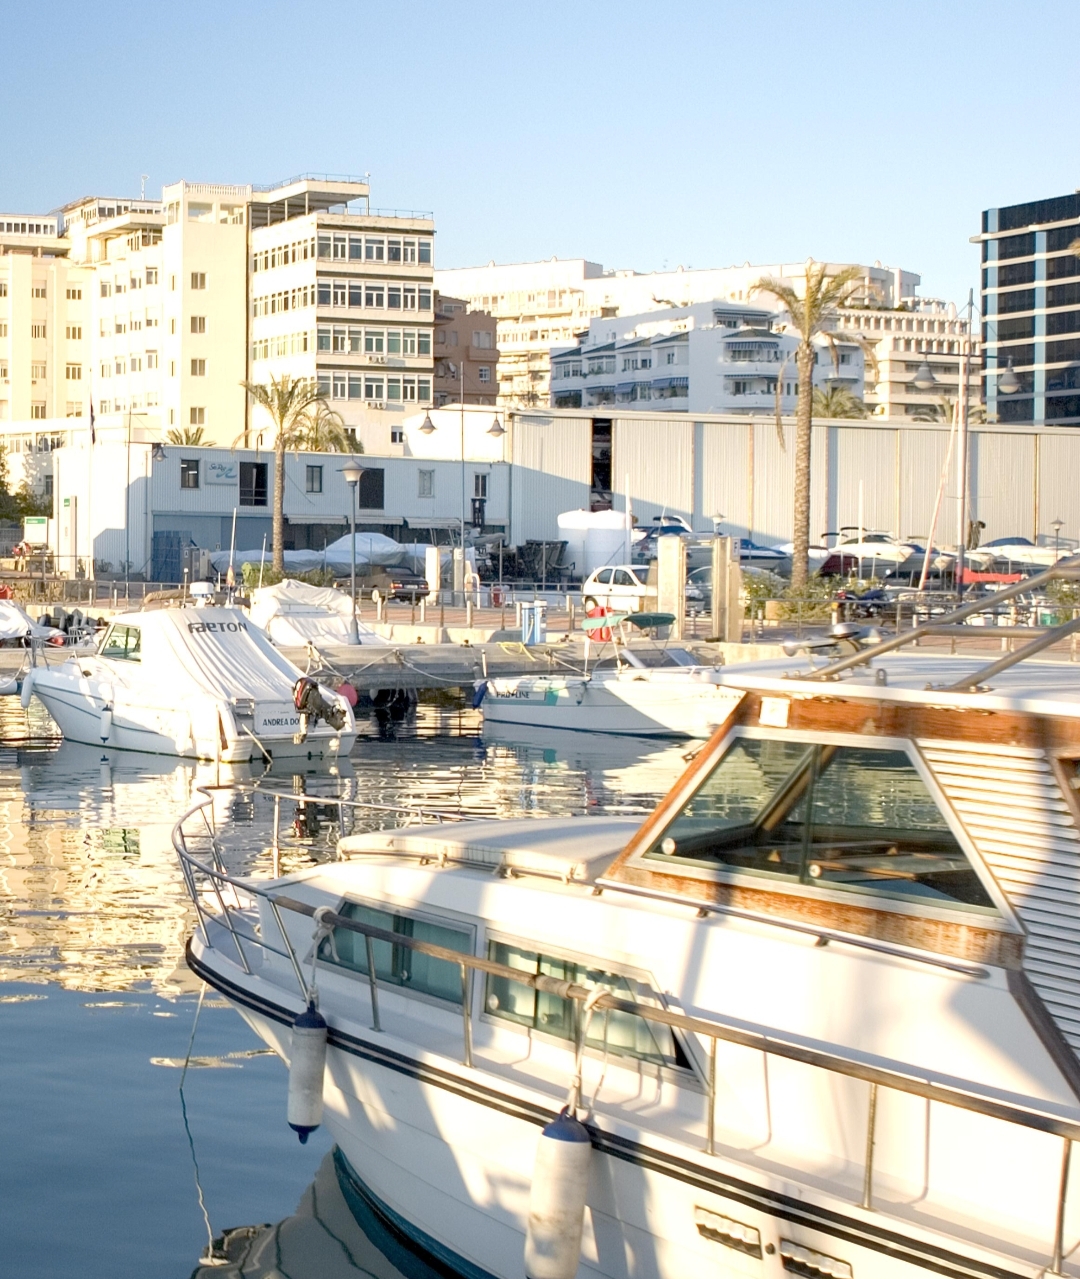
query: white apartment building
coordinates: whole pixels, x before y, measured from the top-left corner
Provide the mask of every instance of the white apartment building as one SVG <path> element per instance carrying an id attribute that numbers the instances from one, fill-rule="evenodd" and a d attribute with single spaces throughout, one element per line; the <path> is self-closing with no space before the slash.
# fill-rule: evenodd
<path id="1" fill-rule="evenodd" d="M 784 326 L 782 314 L 715 300 L 682 308 L 669 308 L 633 316 L 593 319 L 579 345 L 551 352 L 551 406 L 561 408 L 590 408 L 614 406 L 649 412 L 718 413 L 774 413 L 778 389 L 782 414 L 794 414 L 797 405 L 798 377 L 795 361 L 799 338 Z M 843 386 L 862 399 L 864 373 L 863 352 L 857 344 L 839 342 L 835 364 L 826 339 L 818 341 L 814 386 Z"/>
<path id="2" fill-rule="evenodd" d="M 251 193 L 251 380 L 264 383 L 283 373 L 317 379 L 319 388 L 368 451 L 385 452 L 402 443 L 402 415 L 432 402 L 434 223 L 429 213 L 375 213 L 368 208 L 368 186 L 363 183 L 304 179 Z M 256 409 L 252 430 L 265 425 Z"/>
<path id="3" fill-rule="evenodd" d="M 465 299 L 472 308 L 490 310 L 498 320 L 499 402 L 503 407 L 545 404 L 551 400 L 550 349 L 576 340 L 594 319 L 639 315 L 644 312 L 714 301 L 770 305 L 765 295 L 753 294 L 753 284 L 762 277 L 775 277 L 801 289 L 807 263 L 782 263 L 646 273 L 625 270 L 607 271 L 599 264 L 582 259 L 554 260 L 549 261 L 452 269 L 436 273 L 437 288 Z M 904 306 L 924 324 L 944 325 L 941 338 L 919 338 L 940 371 L 942 388 L 929 394 L 915 392 L 909 385 L 915 371 L 905 368 L 911 360 L 893 360 L 893 346 L 879 339 L 874 343 L 881 366 L 877 380 L 866 386 L 866 405 L 877 415 L 915 413 L 917 396 L 923 409 L 943 395 L 954 394 L 958 371 L 939 341 L 956 343 L 966 323 L 941 304 L 915 298 L 921 277 L 911 272 L 877 263 L 858 266 L 863 282 L 851 298 L 856 307 L 887 311 Z M 888 331 L 903 334 L 896 355 L 905 355 L 906 326 Z M 850 264 L 828 263 L 829 271 L 839 271 Z M 860 330 L 873 342 L 875 329 Z M 913 338 L 925 330 L 911 329 Z"/>
<path id="4" fill-rule="evenodd" d="M 366 182 L 297 178 L 270 188 L 181 182 L 164 187 L 161 200 L 91 197 L 74 202 L 53 215 L 0 215 L 0 428 L 12 461 L 12 485 L 26 478 L 43 489 L 50 468 L 21 460 L 59 447 L 89 427 L 92 408 L 97 429 L 150 441 L 172 435 L 222 447 L 267 427 L 241 385 L 289 373 L 314 380 L 366 449 L 384 451 L 401 442 L 401 414 L 432 402 L 433 222 L 429 214 L 372 211 Z"/>

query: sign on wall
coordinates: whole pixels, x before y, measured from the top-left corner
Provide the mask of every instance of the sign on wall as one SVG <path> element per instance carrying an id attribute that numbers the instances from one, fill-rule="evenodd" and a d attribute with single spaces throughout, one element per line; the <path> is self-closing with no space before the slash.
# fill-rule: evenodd
<path id="1" fill-rule="evenodd" d="M 44 545 L 48 544 L 49 518 L 45 516 L 25 516 L 23 523 L 23 540 L 30 545 Z"/>
<path id="2" fill-rule="evenodd" d="M 206 484 L 211 485 L 238 485 L 238 463 L 235 461 L 208 459 L 206 463 Z"/>

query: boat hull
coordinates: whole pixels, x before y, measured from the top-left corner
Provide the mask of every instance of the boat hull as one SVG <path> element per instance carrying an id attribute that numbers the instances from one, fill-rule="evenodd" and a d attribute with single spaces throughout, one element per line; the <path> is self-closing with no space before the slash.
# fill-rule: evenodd
<path id="1" fill-rule="evenodd" d="M 732 1275 L 828 1274 L 896 1279 L 942 1274 L 964 1279 L 1035 1275 L 1040 1271 L 980 1246 L 960 1252 L 948 1237 L 888 1222 L 822 1190 L 662 1138 L 608 1118 L 590 1125 L 593 1145 L 580 1266 L 581 1279 L 680 1279 L 699 1272 Z M 556 1116 L 558 1101 L 484 1072 L 415 1049 L 407 1043 L 331 1017 L 323 1121 L 367 1196 L 385 1220 L 441 1261 L 445 1272 L 471 1279 L 521 1275 L 532 1177 L 540 1128 Z M 293 1009 L 278 1004 L 278 990 L 225 964 L 196 937 L 188 948 L 189 967 L 227 998 L 262 1040 L 287 1062 Z M 718 1241 L 709 1221 L 750 1228 L 745 1247 Z"/>
<path id="2" fill-rule="evenodd" d="M 489 681 L 483 704 L 485 722 L 498 725 L 647 737 L 682 737 L 706 739 L 727 719 L 737 698 L 730 691 L 707 680 L 689 677 L 643 679 L 630 676 L 591 680 L 569 677 L 533 677 Z"/>

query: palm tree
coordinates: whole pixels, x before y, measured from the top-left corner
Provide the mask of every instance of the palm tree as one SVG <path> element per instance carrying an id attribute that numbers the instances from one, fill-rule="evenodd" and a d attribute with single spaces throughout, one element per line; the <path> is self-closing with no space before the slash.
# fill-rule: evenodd
<path id="1" fill-rule="evenodd" d="M 799 390 L 796 419 L 795 472 L 794 476 L 792 586 L 795 591 L 806 587 L 809 576 L 809 542 L 811 487 L 811 448 L 815 338 L 822 338 L 827 342 L 838 367 L 837 334 L 831 332 L 839 310 L 862 282 L 860 269 L 849 267 L 828 276 L 826 264 L 806 263 L 804 287 L 802 296 L 786 281 L 768 277 L 761 278 L 751 286 L 750 293 L 767 293 L 777 300 L 787 312 L 800 341 L 795 354 Z M 857 343 L 857 335 L 845 333 L 840 340 Z"/>
<path id="2" fill-rule="evenodd" d="M 167 442 L 177 445 L 197 446 L 203 444 L 204 430 L 202 426 L 193 428 L 189 427 L 179 428 L 173 428 L 168 431 L 166 437 Z"/>
<path id="3" fill-rule="evenodd" d="M 830 419 L 864 419 L 870 414 L 864 401 L 855 396 L 847 386 L 831 385 L 826 389 L 818 388 L 813 391 L 812 404 L 812 417 Z"/>
<path id="4" fill-rule="evenodd" d="M 304 425 L 301 429 L 299 445 L 309 452 L 340 452 L 363 453 L 363 447 L 352 432 L 348 431 L 340 414 L 330 408 L 324 400 L 317 400 L 304 415 Z"/>
<path id="5" fill-rule="evenodd" d="M 256 404 L 261 406 L 271 418 L 274 429 L 274 453 L 275 461 L 272 522 L 272 567 L 279 573 L 284 573 L 284 468 L 286 450 L 303 448 L 310 428 L 311 417 L 319 403 L 330 413 L 314 379 L 298 378 L 284 373 L 280 378 L 272 376 L 269 385 L 245 381 L 241 383 Z M 234 443 L 233 448 L 245 440 L 248 432 L 244 432 Z"/>

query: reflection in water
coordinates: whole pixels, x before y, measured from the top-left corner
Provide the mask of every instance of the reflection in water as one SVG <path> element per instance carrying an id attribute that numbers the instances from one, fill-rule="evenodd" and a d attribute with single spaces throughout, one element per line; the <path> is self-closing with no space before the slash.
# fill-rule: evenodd
<path id="1" fill-rule="evenodd" d="M 430 1279 L 442 1273 L 426 1266 L 421 1258 L 405 1250 L 363 1203 L 333 1151 L 325 1156 L 311 1185 L 307 1188 L 294 1214 L 276 1224 L 242 1227 L 228 1230 L 214 1240 L 210 1256 L 204 1254 L 191 1279 L 229 1278 L 264 1279 L 352 1279 L 361 1274 L 383 1279 Z M 405 1269 L 398 1270 L 389 1258 L 400 1260 Z"/>
<path id="2" fill-rule="evenodd" d="M 77 1273 L 85 1279 L 122 1273 L 188 1274 L 205 1236 L 176 1089 L 188 1048 L 198 985 L 184 965 L 184 945 L 194 923 L 171 844 L 171 828 L 199 786 L 212 786 L 214 817 L 228 866 L 236 873 L 269 876 L 274 800 L 256 788 L 267 784 L 288 797 L 280 801 L 282 870 L 297 869 L 332 855 L 339 828 L 335 795 L 481 817 L 646 813 L 684 767 L 685 747 L 518 730 L 513 740 L 481 735 L 479 714 L 468 710 L 425 705 L 389 731 L 371 720 L 348 760 L 339 761 L 339 776 L 311 773 L 261 779 L 260 769 L 217 771 L 213 766 L 50 741 L 48 719 L 0 697 L 0 1126 L 5 1130 L 5 1263 L 38 1279 Z M 319 1150 L 299 1152 L 284 1123 L 285 1072 L 222 1001 L 207 999 L 184 1089 L 210 1217 L 218 1232 L 226 1222 L 281 1216 L 310 1174 Z M 278 1226 L 230 1233 L 223 1245 L 237 1274 L 397 1275 L 384 1252 L 419 1279 L 426 1267 L 379 1250 L 344 1199 L 332 1162 L 323 1163 L 298 1212 Z M 391 813 L 345 817 L 345 823 L 391 825 Z"/>

